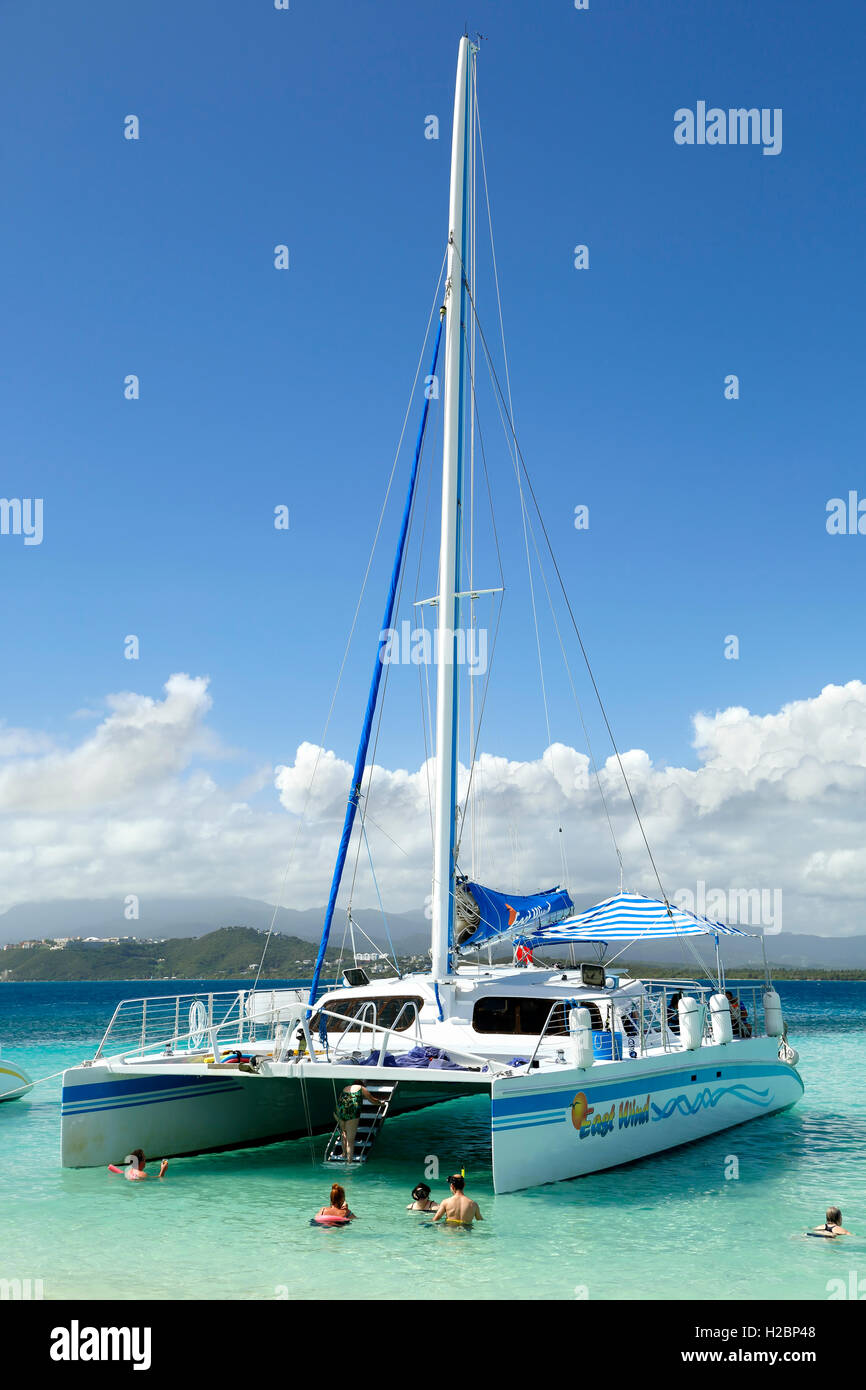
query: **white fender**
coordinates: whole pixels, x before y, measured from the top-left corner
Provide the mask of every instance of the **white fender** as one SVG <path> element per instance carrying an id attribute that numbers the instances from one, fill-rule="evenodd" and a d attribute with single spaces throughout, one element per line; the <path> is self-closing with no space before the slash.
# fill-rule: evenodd
<path id="1" fill-rule="evenodd" d="M 730 1002 L 724 993 L 719 992 L 710 997 L 710 1008 L 713 1039 L 715 1044 L 726 1044 L 732 1041 L 733 1034 Z"/>
<path id="2" fill-rule="evenodd" d="M 572 1066 L 583 1069 L 594 1065 L 591 1015 L 587 1008 L 571 1008 L 569 1012 L 569 1038 L 568 1049 L 569 1061 Z"/>
<path id="3" fill-rule="evenodd" d="M 763 995 L 763 1003 L 766 1035 L 776 1037 L 782 1037 L 784 1033 L 784 1022 L 780 997 L 775 989 L 767 989 Z"/>
<path id="4" fill-rule="evenodd" d="M 702 1042 L 703 1020 L 703 1011 L 697 1000 L 690 996 L 682 996 L 678 1003 L 679 1027 L 680 1039 L 683 1047 L 687 1050 L 694 1050 L 700 1047 Z"/>

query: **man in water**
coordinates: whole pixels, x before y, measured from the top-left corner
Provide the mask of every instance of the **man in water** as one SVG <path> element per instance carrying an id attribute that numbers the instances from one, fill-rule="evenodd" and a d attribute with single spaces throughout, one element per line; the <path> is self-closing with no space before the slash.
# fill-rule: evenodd
<path id="1" fill-rule="evenodd" d="M 807 1234 L 827 1238 L 834 1238 L 841 1235 L 852 1235 L 841 1224 L 841 1210 L 835 1207 L 827 1208 L 825 1226 L 814 1228 Z"/>
<path id="2" fill-rule="evenodd" d="M 482 1221 L 482 1217 L 477 1203 L 466 1196 L 464 1192 L 464 1179 L 462 1175 L 454 1175 L 447 1178 L 452 1196 L 441 1202 L 434 1218 L 434 1223 L 444 1219 L 447 1224 L 455 1224 L 470 1227 L 474 1221 Z"/>

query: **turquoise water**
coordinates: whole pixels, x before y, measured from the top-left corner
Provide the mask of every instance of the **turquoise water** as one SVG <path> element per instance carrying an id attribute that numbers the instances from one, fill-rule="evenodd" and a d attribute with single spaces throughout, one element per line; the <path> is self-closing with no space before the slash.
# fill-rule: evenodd
<path id="1" fill-rule="evenodd" d="M 63 1170 L 59 1164 L 60 1082 L 48 1082 L 21 1101 L 0 1106 L 0 1279 L 42 1279 L 45 1298 L 92 1297 L 263 1299 L 286 1298 L 729 1298 L 828 1299 L 828 1280 L 866 1279 L 866 1089 L 863 1084 L 866 983 L 782 982 L 779 987 L 807 1093 L 794 1109 L 627 1167 L 515 1194 L 492 1195 L 487 1106 L 483 1101 L 463 1100 L 388 1122 L 368 1168 L 350 1173 L 345 1185 L 358 1222 L 342 1230 L 311 1229 L 308 1218 L 326 1201 L 332 1175 L 321 1166 L 322 1142 L 294 1141 L 262 1149 L 173 1161 L 166 1180 L 132 1185 L 101 1170 Z M 103 983 L 0 985 L 0 1036 L 5 1054 L 39 1078 L 90 1056 L 116 1002 L 125 995 L 166 992 L 166 985 Z M 463 1165 L 469 1194 L 478 1200 L 486 1221 L 470 1233 L 430 1227 L 403 1210 L 430 1154 L 438 1156 L 442 1177 Z M 804 1228 L 821 1222 L 827 1204 L 840 1205 L 847 1228 L 865 1235 L 833 1242 L 804 1239 Z M 737 1159 L 739 1178 L 726 1179 L 732 1159 Z M 177 981 L 177 990 L 201 987 Z M 445 1196 L 443 1181 L 430 1185 Z"/>

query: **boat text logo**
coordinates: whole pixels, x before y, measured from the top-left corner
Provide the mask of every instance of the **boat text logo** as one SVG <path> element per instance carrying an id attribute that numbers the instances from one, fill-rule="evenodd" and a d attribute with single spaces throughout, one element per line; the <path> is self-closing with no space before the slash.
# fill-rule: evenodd
<path id="1" fill-rule="evenodd" d="M 779 155 L 782 149 L 782 108 L 707 108 L 706 101 L 698 100 L 694 111 L 690 108 L 678 108 L 674 114 L 674 141 L 679 145 L 763 145 L 763 155 Z"/>
<path id="2" fill-rule="evenodd" d="M 379 636 L 379 660 L 384 665 L 423 665 L 438 664 L 440 657 L 440 643 L 443 639 L 438 629 L 432 630 L 422 627 L 413 627 L 407 619 L 396 628 L 381 629 Z M 467 667 L 469 675 L 476 676 L 486 674 L 488 661 L 488 634 L 485 628 L 472 627 L 467 629 L 444 630 L 444 645 L 452 644 L 454 665 Z"/>
<path id="3" fill-rule="evenodd" d="M 648 1094 L 644 1103 L 637 1099 L 631 1099 L 621 1102 L 618 1107 L 613 1103 L 607 1111 L 598 1111 L 588 1103 L 586 1095 L 582 1092 L 578 1092 L 573 1099 L 571 1107 L 571 1121 L 581 1140 L 596 1135 L 603 1137 L 616 1127 L 623 1129 L 649 1123 L 650 1098 Z"/>

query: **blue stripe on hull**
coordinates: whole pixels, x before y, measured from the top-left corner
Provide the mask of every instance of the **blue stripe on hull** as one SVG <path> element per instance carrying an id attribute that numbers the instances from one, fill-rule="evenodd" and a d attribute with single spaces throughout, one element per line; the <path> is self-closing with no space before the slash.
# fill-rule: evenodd
<path id="1" fill-rule="evenodd" d="M 197 1099 L 242 1090 L 242 1085 L 237 1081 L 219 1078 L 160 1077 L 120 1078 L 115 1082 L 63 1087 L 61 1116 L 75 1116 L 102 1111 L 134 1107 L 138 1105 L 155 1105 L 178 1100 Z"/>
<path id="2" fill-rule="evenodd" d="M 637 1074 L 626 1080 L 606 1084 L 602 1081 L 582 1088 L 591 1104 L 598 1105 L 623 1097 L 644 1093 L 650 1095 L 675 1088 L 748 1078 L 762 1081 L 776 1075 L 792 1075 L 791 1068 L 782 1062 L 730 1067 L 707 1067 L 657 1074 L 645 1078 Z M 556 1111 L 550 1122 L 555 1122 L 571 1105 L 576 1092 L 573 1086 L 539 1095 L 525 1095 L 521 1097 L 494 1097 L 492 1104 L 492 1126 L 497 1131 L 515 1127 L 515 1122 L 526 1121 L 547 1112 Z"/>

